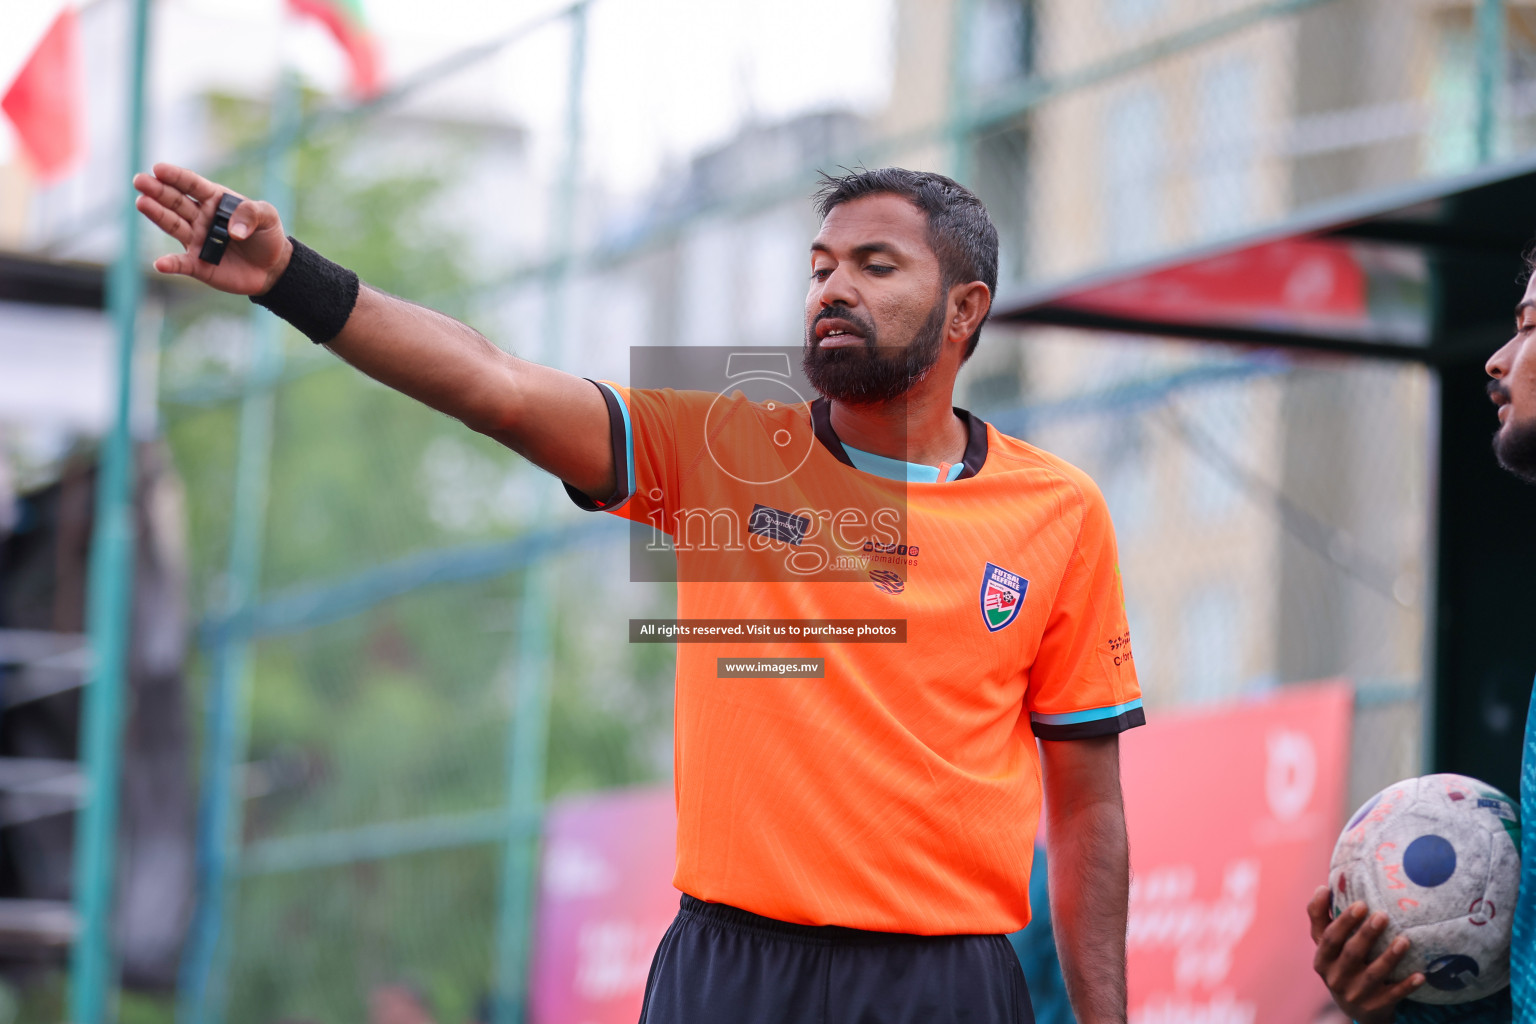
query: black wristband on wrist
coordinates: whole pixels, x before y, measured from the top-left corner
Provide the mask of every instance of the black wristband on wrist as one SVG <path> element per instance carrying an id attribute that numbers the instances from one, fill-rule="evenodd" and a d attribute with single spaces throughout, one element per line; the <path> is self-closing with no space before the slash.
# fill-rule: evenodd
<path id="1" fill-rule="evenodd" d="M 293 248 L 289 264 L 284 272 L 265 294 L 250 296 L 251 301 L 269 310 L 292 325 L 316 344 L 327 344 L 341 332 L 356 303 L 360 286 L 359 278 L 355 273 L 328 260 L 290 236 Z"/>

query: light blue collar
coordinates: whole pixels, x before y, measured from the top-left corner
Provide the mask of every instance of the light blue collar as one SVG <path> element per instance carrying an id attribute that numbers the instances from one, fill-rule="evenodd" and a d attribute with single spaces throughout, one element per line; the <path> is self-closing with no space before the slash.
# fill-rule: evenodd
<path id="1" fill-rule="evenodd" d="M 855 467 L 861 471 L 889 479 L 911 483 L 939 483 L 939 472 L 937 467 L 897 460 L 860 450 L 844 443 L 843 447 Z M 958 478 L 964 468 L 963 463 L 955 463 L 949 467 L 945 481 L 952 481 Z"/>

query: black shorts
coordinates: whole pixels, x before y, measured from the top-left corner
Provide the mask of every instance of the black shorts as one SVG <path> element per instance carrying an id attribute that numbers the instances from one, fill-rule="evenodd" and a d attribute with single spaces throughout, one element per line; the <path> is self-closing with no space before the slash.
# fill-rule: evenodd
<path id="1" fill-rule="evenodd" d="M 652 962 L 640 1024 L 962 1024 L 1034 1024 L 1023 972 L 1008 940 L 1002 935 L 919 936 L 785 923 L 721 904 L 709 904 L 683 894 L 679 914 L 665 934 Z"/>

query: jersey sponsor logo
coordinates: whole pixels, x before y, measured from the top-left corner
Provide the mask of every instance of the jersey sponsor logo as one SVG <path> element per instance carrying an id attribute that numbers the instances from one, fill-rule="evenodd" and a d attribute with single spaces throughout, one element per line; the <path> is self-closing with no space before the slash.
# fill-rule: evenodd
<path id="1" fill-rule="evenodd" d="M 1007 626 L 1015 620 L 1022 605 L 1029 581 L 988 561 L 985 566 L 981 588 L 980 599 L 982 618 L 989 631 L 997 631 Z"/>
<path id="2" fill-rule="evenodd" d="M 749 532 L 794 545 L 801 545 L 811 525 L 810 517 L 797 515 L 762 504 L 755 504 L 749 518 L 748 526 Z"/>
<path id="3" fill-rule="evenodd" d="M 876 569 L 871 569 L 868 574 L 871 580 L 877 588 L 892 594 L 900 594 L 904 588 L 904 581 L 900 575 L 890 570 Z"/>

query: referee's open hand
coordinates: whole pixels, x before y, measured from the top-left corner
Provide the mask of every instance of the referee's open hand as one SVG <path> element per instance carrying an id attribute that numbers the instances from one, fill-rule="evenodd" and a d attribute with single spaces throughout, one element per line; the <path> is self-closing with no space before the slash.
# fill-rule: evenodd
<path id="1" fill-rule="evenodd" d="M 166 163 L 155 164 L 152 174 L 138 173 L 132 182 L 139 193 L 135 208 L 184 248 L 184 252 L 160 257 L 152 264 L 160 273 L 190 276 L 226 293 L 255 295 L 267 292 L 287 268 L 292 249 L 275 208 L 269 203 L 243 198 L 229 219 L 229 243 L 222 259 L 217 265 L 203 261 L 198 255 L 212 223 L 220 198 L 229 190 L 185 168 Z"/>

